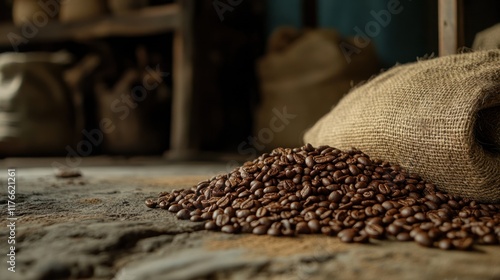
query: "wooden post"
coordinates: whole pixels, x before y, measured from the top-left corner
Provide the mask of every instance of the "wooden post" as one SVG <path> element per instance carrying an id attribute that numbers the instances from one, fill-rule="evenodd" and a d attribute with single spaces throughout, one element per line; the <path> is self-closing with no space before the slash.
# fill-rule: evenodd
<path id="1" fill-rule="evenodd" d="M 439 55 L 444 56 L 457 53 L 458 49 L 463 46 L 463 17 L 462 0 L 438 0 L 438 14 L 439 36 Z"/>
<path id="2" fill-rule="evenodd" d="M 177 0 L 180 6 L 181 14 L 180 24 L 174 34 L 173 43 L 173 95 L 170 151 L 168 151 L 168 157 L 173 158 L 181 158 L 187 156 L 192 149 L 190 140 L 190 129 L 192 122 L 191 114 L 192 102 L 193 76 L 192 62 L 193 48 L 193 26 L 194 0 Z"/>

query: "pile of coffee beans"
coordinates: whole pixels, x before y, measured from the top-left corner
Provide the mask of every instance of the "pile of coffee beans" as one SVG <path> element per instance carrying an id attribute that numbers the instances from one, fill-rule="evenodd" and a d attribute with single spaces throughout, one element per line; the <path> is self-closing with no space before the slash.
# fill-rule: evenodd
<path id="1" fill-rule="evenodd" d="M 314 147 L 308 144 L 300 148 L 278 148 L 236 169 L 228 174 L 216 176 L 189 189 L 160 193 L 158 198 L 145 200 L 148 207 L 158 207 L 174 213 L 180 219 L 188 219 L 194 222 L 204 221 L 206 230 L 216 230 L 228 233 L 241 233 L 266 234 L 276 236 L 293 236 L 299 234 L 320 233 L 331 236 L 337 236 L 344 242 L 367 242 L 371 239 L 387 239 L 403 241 L 414 241 L 423 246 L 445 249 L 471 249 L 474 244 L 498 244 L 500 240 L 500 204 L 485 204 L 438 191 L 435 185 L 421 179 L 418 175 L 409 173 L 399 166 L 373 159 L 359 150 L 342 151 L 328 146 Z"/>

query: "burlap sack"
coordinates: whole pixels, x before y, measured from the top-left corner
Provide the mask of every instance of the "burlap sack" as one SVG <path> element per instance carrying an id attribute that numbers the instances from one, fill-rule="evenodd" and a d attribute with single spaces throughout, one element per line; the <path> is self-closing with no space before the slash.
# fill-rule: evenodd
<path id="1" fill-rule="evenodd" d="M 476 34 L 473 44 L 472 48 L 475 50 L 486 50 L 491 49 L 500 48 L 500 23 L 497 24 L 482 31 Z"/>
<path id="2" fill-rule="evenodd" d="M 500 50 L 485 51 L 449 56 L 397 66 L 352 91 L 341 100 L 337 106 L 321 119 L 305 134 L 304 141 L 316 145 L 327 144 L 341 149 L 358 148 L 373 157 L 397 163 L 437 184 L 439 188 L 448 192 L 486 202 L 500 202 Z"/>
<path id="3" fill-rule="evenodd" d="M 61 156 L 67 153 L 66 147 L 76 145 L 77 133 L 75 129 L 75 117 L 73 100 L 67 87 L 62 77 L 65 65 L 71 61 L 71 56 L 65 52 L 55 53 L 36 52 L 32 53 L 0 53 L 0 157 L 15 156 Z"/>
<path id="4" fill-rule="evenodd" d="M 269 39 L 267 50 L 267 54 L 258 61 L 257 68 L 261 92 L 261 101 L 255 115 L 254 134 L 257 138 L 258 145 L 263 146 L 266 151 L 278 147 L 291 147 L 300 146 L 302 142 L 302 135 L 298 132 L 303 132 L 318 120 L 350 90 L 352 84 L 366 79 L 378 70 L 378 63 L 373 45 L 369 45 L 358 54 L 353 55 L 347 59 L 339 46 L 341 42 L 353 45 L 352 38 L 342 38 L 335 30 L 323 29 L 300 30 L 283 27 L 276 30 Z M 288 113 L 292 119 L 275 124 L 271 121 L 276 117 L 276 111 Z M 272 134 L 268 136 L 263 133 L 272 129 Z"/>

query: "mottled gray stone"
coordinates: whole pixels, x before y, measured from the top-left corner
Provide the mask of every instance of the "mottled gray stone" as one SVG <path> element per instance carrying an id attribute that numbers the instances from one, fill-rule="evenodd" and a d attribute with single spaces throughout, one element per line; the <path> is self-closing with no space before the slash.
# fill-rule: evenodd
<path id="1" fill-rule="evenodd" d="M 59 278 L 106 279 L 176 279 L 189 280 L 202 279 L 231 280 L 256 279 L 290 279 L 305 280 L 328 279 L 372 279 L 376 280 L 411 279 L 500 279 L 500 246 L 478 246 L 476 251 L 468 252 L 446 251 L 424 248 L 412 243 L 378 241 L 371 244 L 343 244 L 337 239 L 319 235 L 290 238 L 278 238 L 265 236 L 231 235 L 204 231 L 201 223 L 177 220 L 169 211 L 145 208 L 143 201 L 161 191 L 187 187 L 203 179 L 211 177 L 216 171 L 224 169 L 223 165 L 194 165 L 191 169 L 186 164 L 158 166 L 82 167 L 83 178 L 56 179 L 51 168 L 18 168 L 18 179 L 16 213 L 18 217 L 16 237 L 16 274 L 8 272 L 4 252 L 0 269 L 0 279 L 55 279 Z M 0 233 L 0 242 L 6 242 L 7 232 L 3 229 Z M 1 205 L 5 206 L 5 189 L 2 193 Z M 5 177 L 0 177 L 3 185 Z"/>

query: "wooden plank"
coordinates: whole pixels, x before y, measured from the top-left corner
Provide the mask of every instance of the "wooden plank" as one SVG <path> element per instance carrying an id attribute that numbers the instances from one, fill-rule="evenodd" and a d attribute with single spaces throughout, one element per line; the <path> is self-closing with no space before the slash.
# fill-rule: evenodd
<path id="1" fill-rule="evenodd" d="M 112 15 L 84 21 L 68 23 L 61 23 L 57 21 L 51 21 L 44 26 L 36 26 L 36 32 L 30 33 L 26 37 L 26 27 L 9 24 L 0 24 L 0 45 L 10 45 L 12 35 L 16 35 L 26 39 L 29 43 L 36 42 L 49 42 L 71 40 L 85 40 L 110 36 L 142 36 L 175 30 L 179 25 L 180 17 L 179 4 L 169 4 L 165 5 L 148 7 L 128 14 L 118 15 Z"/>
<path id="2" fill-rule="evenodd" d="M 174 158 L 182 158 L 187 156 L 193 151 L 194 147 L 192 147 L 190 128 L 192 123 L 192 106 L 193 102 L 192 98 L 193 84 L 193 70 L 192 66 L 193 62 L 193 26 L 194 0 L 179 0 L 181 5 L 181 23 L 179 29 L 174 33 L 173 52 L 173 100 L 170 150 L 167 157 Z"/>
<path id="3" fill-rule="evenodd" d="M 463 46 L 463 11 L 462 6 L 463 2 L 460 0 L 438 0 L 438 10 L 439 42 L 439 55 L 444 56 L 452 54 L 456 54 L 458 49 Z"/>

